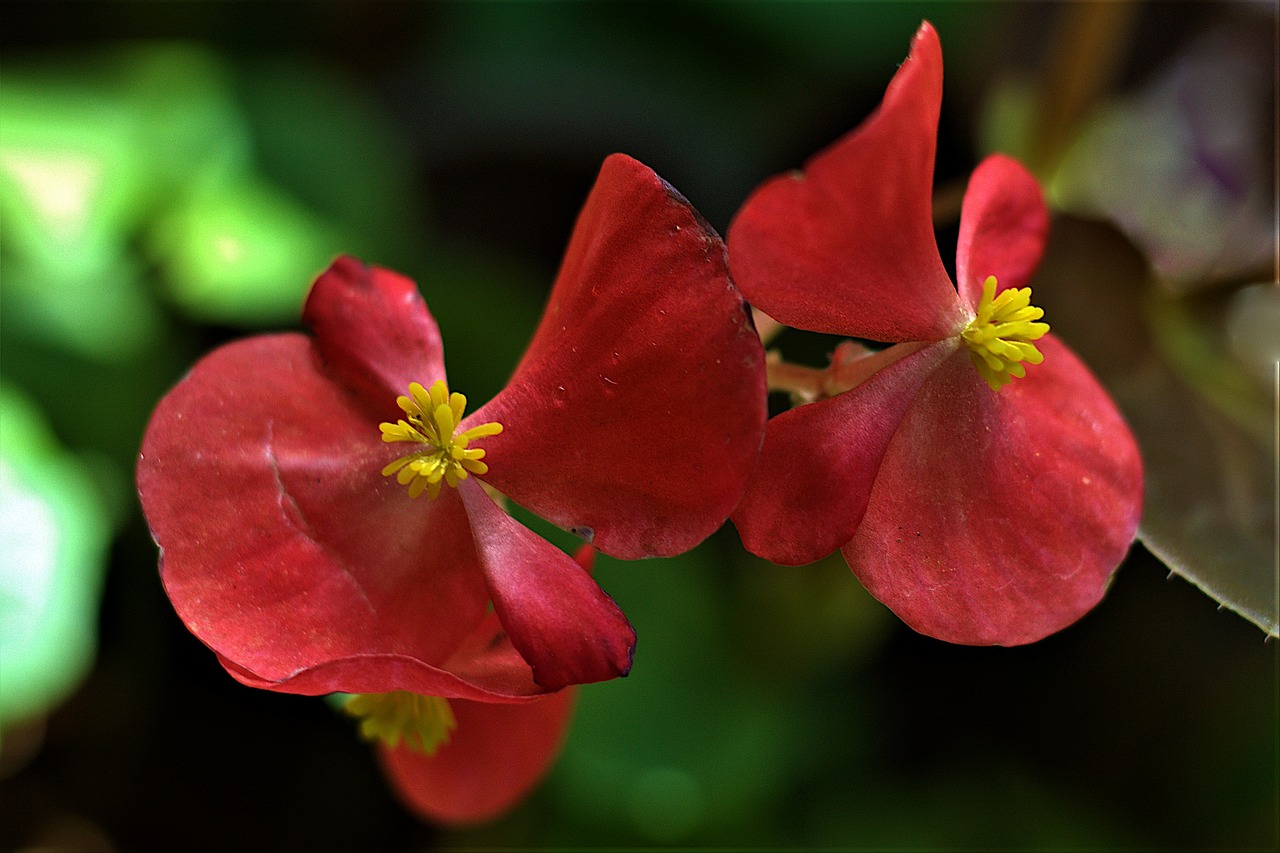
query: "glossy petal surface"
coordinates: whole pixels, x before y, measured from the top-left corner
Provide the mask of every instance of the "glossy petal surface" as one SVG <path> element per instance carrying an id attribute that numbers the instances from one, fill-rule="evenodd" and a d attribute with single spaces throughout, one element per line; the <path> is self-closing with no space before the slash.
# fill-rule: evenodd
<path id="1" fill-rule="evenodd" d="M 964 197 L 957 249 L 957 284 L 962 298 L 973 310 L 980 303 L 984 279 L 993 274 L 998 278 L 998 291 L 1026 286 L 1043 256 L 1049 228 L 1049 216 L 1039 184 L 1025 168 L 1012 159 L 999 155 L 993 155 L 984 160 L 973 173 Z"/>
<path id="2" fill-rule="evenodd" d="M 450 703 L 458 724 L 449 741 L 430 756 L 407 749 L 379 747 L 379 756 L 386 773 L 399 797 L 410 809 L 425 819 L 445 824 L 469 824 L 495 817 L 513 806 L 542 778 L 558 753 L 572 713 L 576 691 L 568 690 L 522 705 L 501 705 L 458 700 Z"/>
<path id="3" fill-rule="evenodd" d="M 580 563 L 531 531 L 498 507 L 472 478 L 462 482 L 457 492 L 465 503 L 475 539 L 475 545 L 494 606 L 516 649 L 532 667 L 535 680 L 548 689 L 615 678 L 629 673 L 636 640 L 634 630 L 613 599 L 603 592 Z"/>
<path id="4" fill-rule="evenodd" d="M 312 287 L 303 311 L 303 321 L 315 332 L 318 351 L 330 376 L 357 393 L 379 417 L 394 420 L 402 415 L 395 402 L 397 396 L 406 394 L 410 381 L 429 387 L 437 380 L 446 378 L 440 333 L 413 281 L 390 270 L 372 266 L 348 255 L 338 258 Z"/>
<path id="5" fill-rule="evenodd" d="M 942 87 L 942 55 L 936 32 L 926 22 L 917 33 L 909 55 L 889 85 L 881 107 L 859 127 L 810 160 L 802 172 L 775 177 L 758 188 L 739 211 L 729 230 L 730 262 L 735 281 L 751 303 L 784 324 L 799 328 L 889 342 L 938 340 L 954 333 L 965 317 L 935 244 L 932 220 L 932 179 Z"/>
<path id="6" fill-rule="evenodd" d="M 380 442 L 376 423 L 354 397 L 321 373 L 312 343 L 298 334 L 256 337 L 225 346 L 206 357 L 161 402 L 146 433 L 138 469 L 139 492 L 153 535 L 162 549 L 162 581 L 176 609 L 190 630 L 245 676 L 290 692 L 380 692 L 399 689 L 450 694 L 435 668 L 457 652 L 460 643 L 484 618 L 488 598 L 462 503 L 452 492 L 433 502 L 408 500 L 403 487 L 379 473 L 397 450 Z"/>
<path id="7" fill-rule="evenodd" d="M 828 555 L 850 541 L 862 518 L 886 448 L 917 393 L 933 369 L 956 348 L 950 340 L 922 348 L 907 343 L 910 354 L 882 369 L 857 387 L 829 399 L 794 408 L 770 420 L 760 460 L 741 503 L 731 516 L 748 551 L 780 565 L 803 565 Z"/>
<path id="8" fill-rule="evenodd" d="M 1132 540 L 1140 513 L 1142 485 L 1141 465 L 1133 438 L 1109 398 L 1081 362 L 1051 335 L 1039 341 L 1046 361 L 998 392 L 992 392 L 978 375 L 963 348 L 942 364 L 922 390 L 887 450 L 861 527 L 842 553 L 867 588 L 917 631 L 955 643 L 1012 645 L 1035 641 L 1074 622 L 1100 600 Z"/>
<path id="9" fill-rule="evenodd" d="M 575 530 L 601 551 L 620 558 L 676 554 L 693 547 L 721 525 L 739 499 L 758 452 L 766 417 L 763 352 L 740 296 L 728 278 L 723 244 L 677 192 L 645 166 L 616 154 L 606 161 L 580 216 L 541 325 L 508 387 L 463 424 L 501 421 L 504 433 L 485 440 L 487 481 L 518 503 L 564 528 Z"/>

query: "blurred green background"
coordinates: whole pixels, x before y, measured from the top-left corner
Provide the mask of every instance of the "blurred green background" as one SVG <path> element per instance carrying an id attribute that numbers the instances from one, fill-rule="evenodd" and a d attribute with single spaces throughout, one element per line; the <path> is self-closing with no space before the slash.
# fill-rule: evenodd
<path id="1" fill-rule="evenodd" d="M 1274 284 L 1274 3 L 763 3 L 419 4 L 339 1 L 319 3 L 6 3 L 0 10 L 0 533 L 0 848 L 208 850 L 728 846 L 847 849 L 1275 849 L 1280 843 L 1280 664 L 1275 635 L 1274 392 L 1280 311 Z M 242 334 L 293 327 L 310 280 L 340 251 L 398 269 L 417 280 L 442 328 L 452 383 L 479 402 L 499 390 L 532 332 L 578 209 L 604 156 L 621 150 L 654 167 L 723 233 L 738 205 L 760 180 L 798 165 L 873 110 L 922 17 L 940 30 L 947 66 L 937 174 L 944 259 L 956 228 L 946 212 L 969 170 L 991 149 L 1020 155 L 1043 178 L 1056 212 L 1051 249 L 1034 287 L 1055 328 L 1108 383 L 1140 437 L 1149 480 L 1143 535 L 1101 606 L 1075 626 L 1029 648 L 958 648 L 915 635 L 861 589 L 838 558 L 800 569 L 775 568 L 743 554 L 730 527 L 684 558 L 625 564 L 601 558 L 596 576 L 633 620 L 641 639 L 630 678 L 584 688 L 565 752 L 544 786 L 507 818 L 477 829 L 449 832 L 417 822 L 391 799 L 365 743 L 322 701 L 242 688 L 183 627 L 164 598 L 132 485 L 132 467 L 150 408 L 204 351 Z M 821 364 L 833 341 L 787 331 L 777 346 Z"/>

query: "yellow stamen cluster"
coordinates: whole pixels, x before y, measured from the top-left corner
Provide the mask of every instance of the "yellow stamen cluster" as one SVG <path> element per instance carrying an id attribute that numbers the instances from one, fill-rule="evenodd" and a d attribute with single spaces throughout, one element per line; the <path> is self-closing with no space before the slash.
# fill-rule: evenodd
<path id="1" fill-rule="evenodd" d="M 458 725 L 447 700 L 437 697 L 420 695 L 404 691 L 377 694 L 354 694 L 343 707 L 344 712 L 360 720 L 359 728 L 361 736 L 369 741 L 380 740 L 389 747 L 395 748 L 403 741 L 406 747 L 431 756 L 442 745 L 448 743 L 451 733 Z"/>
<path id="2" fill-rule="evenodd" d="M 399 483 L 409 486 L 409 495 L 415 498 L 426 491 L 430 500 L 439 496 L 442 481 L 454 488 L 470 474 L 482 475 L 488 471 L 488 465 L 482 461 L 486 451 L 468 446 L 476 439 L 501 433 L 503 428 L 499 422 L 486 423 L 454 435 L 466 409 L 466 397 L 458 392 L 450 394 L 445 380 L 439 380 L 428 390 L 416 382 L 409 385 L 410 396 L 397 397 L 397 403 L 408 417 L 394 424 L 385 422 L 380 425 L 383 442 L 414 442 L 423 446 L 418 451 L 399 458 L 381 470 L 385 477 L 396 473 Z"/>
<path id="3" fill-rule="evenodd" d="M 1049 331 L 1049 325 L 1038 321 L 1044 314 L 1043 310 L 1030 304 L 1031 288 L 1007 289 L 996 296 L 997 278 L 989 275 L 983 285 L 983 294 L 976 316 L 961 333 L 979 373 L 993 390 L 998 390 L 1014 378 L 1023 378 L 1026 372 L 1023 361 L 1034 365 L 1043 362 L 1043 355 L 1032 342 L 1041 338 Z"/>

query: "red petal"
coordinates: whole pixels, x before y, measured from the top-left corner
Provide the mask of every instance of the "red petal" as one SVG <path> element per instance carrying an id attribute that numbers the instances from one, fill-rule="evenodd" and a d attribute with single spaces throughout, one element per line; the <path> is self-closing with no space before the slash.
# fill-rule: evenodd
<path id="1" fill-rule="evenodd" d="M 983 283 L 988 276 L 996 275 L 999 290 L 1026 286 L 1043 255 L 1049 227 L 1049 216 L 1040 186 L 1032 175 L 1016 161 L 1000 155 L 992 155 L 983 161 L 973 173 L 964 197 L 957 250 L 957 280 L 961 298 L 975 310 L 981 299 Z"/>
<path id="2" fill-rule="evenodd" d="M 908 57 L 890 83 L 880 109 L 849 134 L 810 160 L 803 171 L 775 177 L 755 190 L 731 223 L 728 239 L 732 274 L 751 304 L 788 326 L 884 341 L 933 341 L 952 335 L 966 322 L 953 286 L 937 251 L 932 220 L 932 180 L 942 85 L 942 55 L 936 32 L 927 22 L 917 32 Z"/>
<path id="3" fill-rule="evenodd" d="M 629 673 L 636 639 L 634 630 L 612 598 L 606 595 L 578 562 L 532 532 L 494 504 L 474 478 L 461 482 L 457 491 L 467 508 L 476 546 L 494 606 L 515 647 L 532 667 L 536 682 L 549 689 L 606 680 Z"/>
<path id="4" fill-rule="evenodd" d="M 863 515 L 886 447 L 919 389 L 934 368 L 955 349 L 953 340 L 922 347 L 917 344 L 899 344 L 899 358 L 856 387 L 826 400 L 792 409 L 770 420 L 761 456 L 741 503 L 731 516 L 748 551 L 781 565 L 802 565 L 829 555 L 851 539 Z"/>
<path id="5" fill-rule="evenodd" d="M 312 695 L 334 692 L 379 693 L 402 689 L 451 699 L 458 698 L 487 702 L 515 702 L 530 701 L 547 694 L 547 690 L 533 682 L 531 668 L 514 648 L 496 613 L 490 612 L 455 652 L 440 666 L 432 666 L 402 655 L 365 655 L 345 657 L 304 669 L 284 680 L 274 681 L 264 679 L 220 656 L 220 661 L 231 675 L 247 686 Z"/>
<path id="6" fill-rule="evenodd" d="M 395 791 L 407 807 L 426 820 L 449 824 L 471 824 L 494 818 L 514 806 L 539 782 L 557 756 L 572 714 L 576 691 L 568 690 L 522 705 L 499 705 L 459 700 L 450 703 L 458 725 L 449 741 L 431 757 L 402 747 L 392 749 L 381 746 L 378 751 L 384 769 Z"/>
<path id="7" fill-rule="evenodd" d="M 722 243 L 683 198 L 645 166 L 620 154 L 607 159 L 581 214 L 539 330 L 508 387 L 466 422 L 499 421 L 505 431 L 483 442 L 490 471 L 484 479 L 523 506 L 567 529 L 574 529 L 603 552 L 623 559 L 686 552 L 720 526 L 738 501 L 760 446 L 766 413 L 763 352 L 740 296 L 728 278 Z"/>
<path id="8" fill-rule="evenodd" d="M 1142 486 L 1141 465 L 1134 439 L 1107 394 L 1078 359 L 1051 335 L 1038 341 L 1046 360 L 996 393 L 977 374 L 964 347 L 942 365 L 921 392 L 887 451 L 861 527 L 843 551 L 850 566 L 871 592 L 918 632 L 956 643 L 1014 645 L 1038 640 L 1074 622 L 1102 598 L 1111 576 L 1131 544 L 1140 514 Z"/>
<path id="9" fill-rule="evenodd" d="M 246 676 L 291 692 L 384 692 L 400 689 L 454 696 L 453 675 L 441 687 L 439 669 L 484 618 L 488 597 L 462 502 L 449 490 L 436 501 L 410 499 L 405 488 L 379 472 L 400 450 L 381 441 L 376 422 L 359 403 L 318 369 L 313 346 L 299 334 L 250 338 L 212 352 L 162 400 L 148 428 L 137 470 L 143 508 L 162 553 L 162 579 L 176 610 L 193 633 Z"/>
<path id="10" fill-rule="evenodd" d="M 318 278 L 309 295 L 303 311 L 303 321 L 315 332 L 317 347 L 330 373 L 340 382 L 355 391 L 381 418 L 393 421 L 402 416 L 395 399 L 407 393 L 409 383 L 416 381 L 429 388 L 436 380 L 445 379 L 442 345 L 438 329 L 413 281 L 395 272 L 366 264 L 350 256 L 342 256 Z"/>

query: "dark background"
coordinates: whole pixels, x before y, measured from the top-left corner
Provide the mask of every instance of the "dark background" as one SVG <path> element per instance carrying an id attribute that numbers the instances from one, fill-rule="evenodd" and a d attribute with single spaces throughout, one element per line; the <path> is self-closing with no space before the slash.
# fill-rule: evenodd
<path id="1" fill-rule="evenodd" d="M 209 347 L 255 330 L 297 325 L 289 312 L 218 312 L 174 293 L 176 260 L 151 238 L 163 203 L 116 227 L 134 282 L 162 320 L 132 356 L 101 360 L 24 329 L 6 305 L 3 376 L 38 402 L 62 446 L 102 459 L 117 474 L 95 664 L 81 686 L 43 721 L 6 722 L 0 848 L 137 850 L 404 849 L 459 847 L 730 846 L 859 849 L 1277 849 L 1277 648 L 1250 622 L 1218 606 L 1137 544 L 1102 604 L 1073 627 L 1028 648 L 956 648 L 915 634 L 863 592 L 838 559 L 795 570 L 768 566 L 742 553 L 731 527 L 685 558 L 630 564 L 602 560 L 596 575 L 634 621 L 641 639 L 632 677 L 584 689 L 565 753 L 545 784 L 511 815 L 483 828 L 446 831 L 418 822 L 395 802 L 354 728 L 321 700 L 252 690 L 234 682 L 176 618 L 155 576 L 155 552 L 127 483 L 140 435 L 153 402 Z M 981 156 L 984 100 L 1002 72 L 1045 70 L 1054 29 L 1080 4 L 706 3 L 627 4 L 141 3 L 7 3 L 0 7 L 0 88 L 17 75 L 54 90 L 94 77 L 95 64 L 124 46 L 182 42 L 202 49 L 220 69 L 219 88 L 241 116 L 251 179 L 292 200 L 319 236 L 313 270 L 338 251 L 352 251 L 415 277 L 443 328 L 452 379 L 478 401 L 497 391 L 531 333 L 577 211 L 604 156 L 622 150 L 655 168 L 723 232 L 739 203 L 761 179 L 798 165 L 874 109 L 922 17 L 941 33 L 948 66 L 937 172 L 940 186 L 962 179 Z M 1220 4 L 1147 4 L 1138 10 L 1101 93 L 1129 91 L 1198 32 L 1237 11 Z M 819 358 L 830 343 L 788 333 L 783 348 Z M 297 305 L 309 281 L 300 275 L 282 301 Z M 15 244 L 0 234 L 6 264 L 17 264 Z M 85 388 L 75 408 L 63 401 L 68 387 Z"/>

